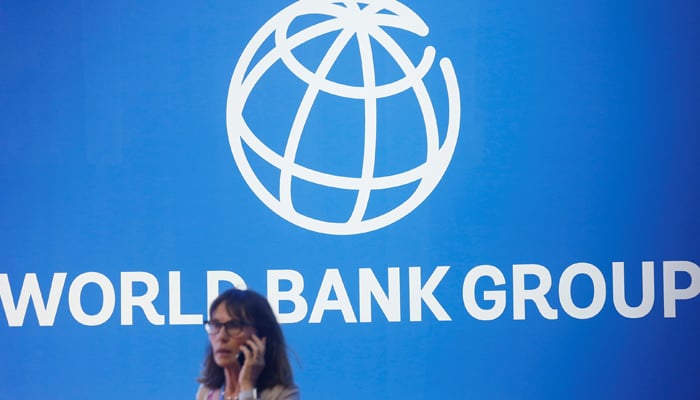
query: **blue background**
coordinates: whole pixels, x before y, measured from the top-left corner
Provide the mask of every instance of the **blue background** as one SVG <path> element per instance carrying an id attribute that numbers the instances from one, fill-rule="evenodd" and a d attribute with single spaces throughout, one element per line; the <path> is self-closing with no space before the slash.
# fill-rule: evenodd
<path id="1" fill-rule="evenodd" d="M 661 265 L 664 260 L 700 261 L 700 109 L 700 7 L 693 1 L 543 2 L 405 1 L 431 28 L 428 42 L 455 65 L 462 97 L 460 138 L 449 169 L 431 196 L 409 216 L 382 230 L 355 236 L 329 236 L 303 230 L 272 213 L 252 194 L 237 170 L 228 144 L 225 115 L 228 84 L 239 54 L 259 27 L 289 3 L 281 1 L 139 2 L 0 2 L 0 273 L 8 274 L 16 298 L 25 272 L 37 272 L 42 290 L 48 290 L 53 272 L 68 272 L 68 282 L 84 271 L 99 271 L 110 278 L 118 292 L 120 271 L 146 271 L 157 276 L 162 288 L 155 307 L 167 315 L 167 271 L 182 270 L 183 313 L 204 313 L 206 270 L 229 269 L 243 276 L 251 288 L 266 292 L 266 269 L 289 268 L 303 272 L 310 309 L 326 268 L 339 268 L 357 314 L 357 269 L 371 266 L 382 283 L 388 266 L 401 267 L 402 323 L 387 323 L 375 305 L 373 324 L 344 324 L 339 312 L 327 312 L 321 324 L 298 323 L 283 326 L 296 356 L 295 373 L 305 399 L 406 398 L 610 399 L 615 398 L 692 399 L 700 392 L 697 331 L 700 326 L 700 298 L 679 303 L 677 319 L 663 319 Z M 106 325 L 85 328 L 73 320 L 67 306 L 67 283 L 54 327 L 39 327 L 31 306 L 22 328 L 11 328 L 0 318 L 0 398 L 192 398 L 207 337 L 200 326 L 153 326 L 136 310 L 133 326 L 120 326 L 118 307 Z M 526 321 L 513 321 L 510 292 L 512 264 L 535 263 L 548 267 L 556 284 L 561 271 L 574 262 L 595 263 L 611 283 L 611 262 L 627 263 L 631 305 L 638 301 L 639 267 L 646 260 L 656 262 L 656 301 L 650 315 L 636 320 L 622 318 L 613 308 L 610 283 L 605 308 L 591 320 L 575 320 L 560 310 L 558 320 L 546 320 L 528 303 Z M 462 305 L 461 286 L 466 271 L 479 264 L 497 265 L 506 275 L 509 303 L 500 319 L 484 323 L 469 316 Z M 440 323 L 424 308 L 422 322 L 408 322 L 408 266 L 422 266 L 424 277 L 440 264 L 452 267 L 434 294 L 454 320 Z M 560 309 L 555 287 L 547 299 Z"/>

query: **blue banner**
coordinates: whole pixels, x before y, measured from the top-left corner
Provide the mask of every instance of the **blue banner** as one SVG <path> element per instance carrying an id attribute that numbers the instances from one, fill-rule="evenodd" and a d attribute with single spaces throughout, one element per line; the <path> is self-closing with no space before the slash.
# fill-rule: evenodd
<path id="1" fill-rule="evenodd" d="M 0 5 L 0 239 L 3 243 L 0 258 L 0 398 L 194 398 L 208 340 L 202 325 L 211 299 L 230 286 L 248 287 L 266 296 L 286 333 L 295 380 L 304 399 L 697 399 L 700 315 L 700 92 L 699 5 L 688 1 L 527 3 L 515 2 L 392 0 L 336 1 L 315 0 L 248 2 L 29 2 L 7 1 Z"/>

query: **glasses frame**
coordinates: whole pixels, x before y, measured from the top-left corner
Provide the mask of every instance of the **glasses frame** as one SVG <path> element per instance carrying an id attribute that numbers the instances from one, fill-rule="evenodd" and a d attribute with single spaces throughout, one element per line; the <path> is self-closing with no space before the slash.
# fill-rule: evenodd
<path id="1" fill-rule="evenodd" d="M 231 320 L 224 323 L 215 320 L 211 321 L 206 319 L 203 323 L 203 327 L 208 334 L 213 336 L 219 334 L 223 328 L 228 336 L 237 336 L 242 333 L 244 328 L 249 326 L 254 328 L 255 324 L 247 321 Z"/>

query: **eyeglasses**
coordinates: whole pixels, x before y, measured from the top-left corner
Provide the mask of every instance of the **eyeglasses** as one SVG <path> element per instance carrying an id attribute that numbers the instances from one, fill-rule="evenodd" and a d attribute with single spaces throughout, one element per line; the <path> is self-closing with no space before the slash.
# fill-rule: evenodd
<path id="1" fill-rule="evenodd" d="M 254 326 L 254 324 L 246 321 L 232 320 L 224 323 L 214 320 L 211 321 L 204 321 L 204 327 L 208 334 L 213 335 L 217 335 L 223 327 L 229 336 L 236 336 L 241 334 L 243 330 L 246 326 Z"/>

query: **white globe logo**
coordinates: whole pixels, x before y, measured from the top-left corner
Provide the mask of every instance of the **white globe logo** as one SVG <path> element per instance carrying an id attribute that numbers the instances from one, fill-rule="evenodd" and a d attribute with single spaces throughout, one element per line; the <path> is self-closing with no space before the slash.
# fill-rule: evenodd
<path id="1" fill-rule="evenodd" d="M 284 219 L 300 227 L 323 234 L 346 235 L 370 232 L 392 224 L 410 213 L 427 198 L 439 182 L 448 166 L 456 146 L 460 119 L 460 101 L 457 80 L 450 59 L 442 58 L 439 63 L 447 95 L 446 133 L 441 136 L 438 130 L 438 119 L 424 79 L 433 66 L 436 51 L 432 46 L 424 47 L 421 60 L 415 65 L 386 29 L 397 29 L 421 37 L 427 36 L 429 29 L 422 19 L 406 6 L 394 0 L 335 1 L 331 0 L 300 0 L 279 12 L 262 26 L 245 48 L 233 72 L 227 100 L 227 127 L 230 145 L 236 163 L 245 181 L 258 198 L 269 208 Z M 363 150 L 361 165 L 356 174 L 340 174 L 319 170 L 299 162 L 297 155 L 307 122 L 317 100 L 322 94 L 361 102 L 364 110 L 363 132 L 358 132 Z M 420 128 L 425 131 L 425 153 L 423 162 L 398 173 L 377 174 L 377 141 L 380 134 L 392 135 L 400 132 L 381 132 L 377 123 L 378 102 L 407 91 L 417 102 L 424 125 Z M 282 150 L 275 149 L 261 139 L 260 131 L 254 132 L 244 114 L 250 94 L 261 79 L 275 65 L 282 66 L 305 85 L 298 107 L 285 134 Z M 293 181 L 352 193 L 352 210 L 339 220 L 330 220 L 298 211 L 294 203 Z M 353 85 L 329 79 L 329 73 L 351 40 L 359 51 L 362 85 Z M 368 215 L 368 203 L 373 192 L 407 186 L 415 189 L 384 213 Z M 401 78 L 387 83 L 377 83 L 372 43 L 380 46 L 391 56 L 401 72 Z M 331 33 L 334 37 L 317 66 L 309 68 L 293 54 L 295 49 Z M 252 153 L 279 174 L 274 189 L 264 183 L 250 161 Z M 320 21 L 290 34 L 290 26 L 298 17 L 321 17 Z M 322 133 L 330 140 L 335 132 L 331 131 Z M 262 45 L 270 43 L 269 50 L 261 53 Z"/>

